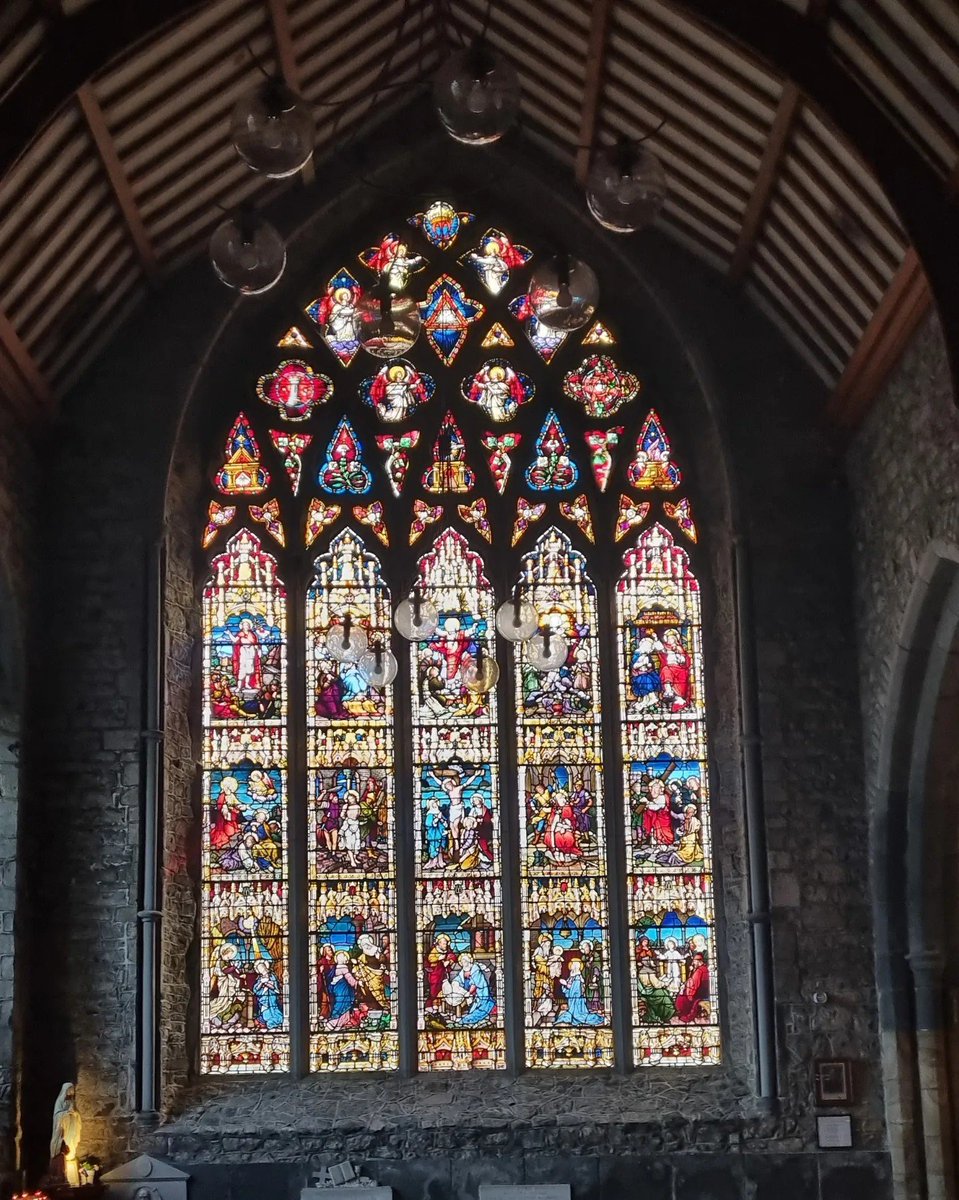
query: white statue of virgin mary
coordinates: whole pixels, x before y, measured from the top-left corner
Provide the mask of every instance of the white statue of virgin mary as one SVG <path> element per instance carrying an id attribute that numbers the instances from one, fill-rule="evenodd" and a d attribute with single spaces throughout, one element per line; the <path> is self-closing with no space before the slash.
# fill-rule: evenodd
<path id="1" fill-rule="evenodd" d="M 75 1083 L 66 1081 L 61 1088 L 54 1107 L 50 1150 L 52 1170 L 56 1171 L 57 1160 L 62 1156 L 63 1172 L 66 1183 L 72 1187 L 79 1187 L 80 1183 L 77 1153 L 82 1129 L 82 1120 L 75 1104 Z"/>

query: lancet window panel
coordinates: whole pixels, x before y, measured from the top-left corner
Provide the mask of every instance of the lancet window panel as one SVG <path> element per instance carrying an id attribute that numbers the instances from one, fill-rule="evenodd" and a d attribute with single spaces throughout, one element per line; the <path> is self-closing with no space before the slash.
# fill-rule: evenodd
<path id="1" fill-rule="evenodd" d="M 309 937 L 312 980 L 310 998 L 310 1061 L 313 1070 L 344 1071 L 397 1069 L 399 1045 L 395 968 L 396 960 L 395 819 L 392 686 L 373 688 L 356 657 L 343 661 L 336 656 L 336 639 L 351 641 L 359 634 L 371 652 L 389 645 L 393 612 L 378 560 L 351 529 L 334 536 L 328 552 L 318 557 L 306 600 L 308 813 Z"/>
<path id="2" fill-rule="evenodd" d="M 608 893 L 602 764 L 601 695 L 596 589 L 586 570 L 585 559 L 557 529 L 549 529 L 522 560 L 518 587 L 519 599 L 535 607 L 541 626 L 566 647 L 565 657 L 553 670 L 538 670 L 532 663 L 528 643 L 518 643 L 515 655 L 521 895 L 525 961 L 524 1015 L 526 1064 L 531 1067 L 607 1067 L 613 1064 Z"/>
<path id="3" fill-rule="evenodd" d="M 494 655 L 495 598 L 480 556 L 471 550 L 461 534 L 447 528 L 418 563 L 417 582 L 418 595 L 434 609 L 439 623 L 431 638 L 411 645 L 412 747 L 418 987 L 418 1066 L 425 1071 L 504 1068 L 506 1064 L 503 994 L 504 982 L 501 829 L 497 691 L 478 692 L 469 685 L 469 673 L 480 657 Z"/>
<path id="4" fill-rule="evenodd" d="M 229 542 L 226 552 L 215 557 L 203 595 L 203 840 L 201 860 L 201 1069 L 212 1074 L 283 1071 L 290 1068 L 289 1012 L 287 782 L 286 590 L 278 577 L 276 563 L 252 533 L 243 529 Z"/>
<path id="5" fill-rule="evenodd" d="M 634 547 L 626 552 L 617 591 L 620 700 L 623 724 L 627 864 L 631 967 L 633 975 L 632 1019 L 634 1058 L 639 1066 L 689 1065 L 717 1062 L 720 1051 L 708 772 L 707 767 L 700 590 L 686 553 L 658 523 L 639 535 Z"/>

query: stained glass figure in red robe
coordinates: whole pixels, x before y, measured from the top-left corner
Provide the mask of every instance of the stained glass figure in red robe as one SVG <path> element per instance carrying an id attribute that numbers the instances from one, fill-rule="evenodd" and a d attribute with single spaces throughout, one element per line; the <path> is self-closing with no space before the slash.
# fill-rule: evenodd
<path id="1" fill-rule="evenodd" d="M 461 385 L 461 393 L 466 399 L 480 408 L 495 422 L 505 422 L 513 419 L 521 406 L 529 402 L 535 394 L 535 388 L 529 376 L 515 370 L 510 363 L 502 359 L 490 359 L 472 376 L 465 377 Z"/>
<path id="2" fill-rule="evenodd" d="M 406 359 L 394 359 L 387 363 L 373 376 L 363 380 L 359 388 L 359 393 L 364 403 L 373 408 L 380 420 L 386 423 L 397 423 L 406 420 L 416 408 L 428 401 L 435 391 L 435 381 L 431 376 L 419 371 Z"/>
<path id="3" fill-rule="evenodd" d="M 381 239 L 380 243 L 361 252 L 358 256 L 360 262 L 374 272 L 392 291 L 399 292 L 407 289 L 413 275 L 423 270 L 427 264 L 427 260 L 423 256 L 411 251 L 407 242 L 394 233 L 388 233 Z"/>

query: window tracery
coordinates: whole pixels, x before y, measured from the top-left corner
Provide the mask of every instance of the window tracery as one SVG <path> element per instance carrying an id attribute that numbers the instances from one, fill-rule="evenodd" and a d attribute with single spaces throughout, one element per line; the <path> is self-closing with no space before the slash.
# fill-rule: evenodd
<path id="1" fill-rule="evenodd" d="M 398 1071 L 711 1064 L 721 1057 L 700 596 L 691 559 L 700 531 L 660 413 L 641 406 L 641 363 L 628 362 L 606 317 L 575 335 L 541 326 L 523 290 L 535 251 L 492 223 L 464 248 L 458 237 L 475 216 L 439 199 L 390 233 L 365 239 L 350 271 L 340 266 L 293 325 L 286 320 L 240 411 L 224 421 L 226 441 L 198 538 L 212 557 L 203 600 L 203 809 L 200 1066 L 207 1073 Z M 374 366 L 360 347 L 363 295 L 384 282 L 420 295 L 423 337 L 402 356 Z M 564 639 L 566 658 L 548 671 L 532 667 L 528 646 L 511 649 L 495 633 L 496 604 L 510 598 L 534 604 L 541 627 Z M 394 682 L 374 688 L 355 661 L 337 659 L 328 639 L 346 619 L 373 646 L 396 651 L 402 668 Z M 436 606 L 440 623 L 428 639 L 406 643 L 395 634 L 392 607 L 412 593 Z M 488 692 L 469 686 L 482 657 L 497 659 L 503 676 Z M 290 829 L 305 828 L 305 878 L 291 871 Z M 291 995 L 292 946 L 308 964 Z M 616 1037 L 617 1012 L 632 1032 L 627 1045 Z"/>

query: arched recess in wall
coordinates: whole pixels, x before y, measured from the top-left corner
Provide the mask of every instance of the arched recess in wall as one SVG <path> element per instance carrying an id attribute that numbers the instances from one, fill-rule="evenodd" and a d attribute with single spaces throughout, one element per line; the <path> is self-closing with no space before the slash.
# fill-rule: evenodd
<path id="1" fill-rule="evenodd" d="M 926 549 L 904 620 L 891 676 L 875 787 L 872 836 L 874 909 L 876 914 L 877 974 L 889 1139 L 898 1196 L 949 1195 L 956 1186 L 957 1135 L 955 1101 L 959 1062 L 954 1014 L 959 996 L 959 942 L 952 917 L 959 888 L 959 843 L 956 833 L 959 762 L 955 734 L 959 721 L 959 548 L 936 542 Z"/>
<path id="2" fill-rule="evenodd" d="M 487 226 L 508 229 L 542 246 L 560 237 L 590 261 L 607 284 L 605 307 L 614 313 L 617 329 L 640 331 L 629 339 L 631 359 L 637 360 L 646 397 L 629 416 L 623 443 L 634 444 L 648 407 L 660 396 L 676 443 L 686 446 L 689 477 L 701 480 L 696 499 L 704 553 L 699 569 L 709 634 L 707 691 L 716 687 L 727 696 L 736 676 L 734 660 L 735 632 L 728 621 L 713 621 L 714 612 L 731 617 L 730 508 L 724 451 L 712 410 L 721 400 L 705 383 L 695 354 L 695 331 L 678 332 L 663 298 L 652 295 L 641 275 L 575 213 L 559 187 L 550 191 L 550 170 L 535 173 L 502 153 L 493 157 L 504 183 L 493 190 L 475 178 L 475 166 L 459 163 L 456 184 L 432 183 L 427 173 L 404 160 L 402 193 L 389 184 L 398 177 L 396 165 L 385 162 L 378 176 L 389 192 L 347 186 L 335 209 L 353 214 L 348 224 L 330 208 L 316 215 L 292 242 L 290 278 L 277 296 L 240 310 L 221 334 L 193 396 L 181 430 L 168 499 L 167 609 L 172 605 L 184 638 L 168 651 L 184 669 L 191 638 L 199 633 L 194 588 L 206 572 L 188 535 L 205 503 L 210 478 L 223 466 L 224 417 L 255 403 L 255 382 L 296 349 L 275 347 L 294 313 L 302 311 L 343 263 L 351 270 L 357 249 L 369 243 L 371 229 L 386 231 L 439 196 L 452 197 L 456 211 L 476 210 L 483 215 L 457 245 L 457 255 L 472 247 Z M 181 772 L 171 786 L 169 771 L 176 772 L 188 742 L 189 672 L 181 672 L 182 688 L 168 692 L 166 826 L 177 834 L 166 842 L 163 963 L 190 962 L 187 980 L 199 969 L 192 904 L 200 868 L 196 843 L 197 790 Z M 168 1035 L 173 1026 L 183 1029 L 183 1010 L 192 1005 L 189 1023 L 198 1024 L 198 996 L 188 996 L 183 971 L 162 981 L 163 1010 L 161 1044 L 163 1107 L 185 1102 L 197 1052 Z M 721 954 L 730 1006 L 740 1014 L 728 1031 L 726 1074 L 749 1080 L 753 1067 L 749 956 L 738 935 Z M 735 725 L 738 702 L 713 708 L 712 754 L 721 764 L 725 792 L 718 799 L 717 819 L 734 828 L 742 824 L 741 795 L 736 773 Z M 727 924 L 738 924 L 746 881 L 730 875 L 721 861 Z M 598 568 L 607 583 L 615 574 L 608 549 Z M 338 365 L 329 354 L 318 368 L 333 374 Z M 721 1085 L 704 1078 L 703 1096 Z M 368 465 L 380 465 L 372 447 L 366 451 Z M 534 214 L 549 210 L 549 228 Z M 482 471 L 487 463 L 478 459 L 469 469 Z M 516 972 L 520 959 L 515 957 L 506 970 Z M 282 477 L 282 462 L 269 466 Z M 513 470 L 525 470 L 529 454 Z M 327 353 L 312 327 L 313 340 Z M 480 358 L 496 354 L 486 346 Z M 429 267 L 437 275 L 442 263 Z"/>

